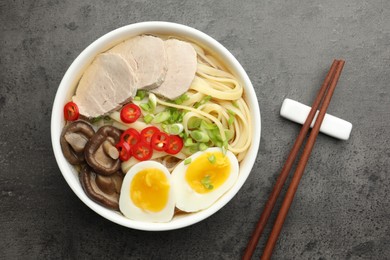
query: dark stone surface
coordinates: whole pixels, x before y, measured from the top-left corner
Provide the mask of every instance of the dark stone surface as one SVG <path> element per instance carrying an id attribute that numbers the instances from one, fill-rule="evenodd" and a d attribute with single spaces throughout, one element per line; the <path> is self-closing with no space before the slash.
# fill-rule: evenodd
<path id="1" fill-rule="evenodd" d="M 319 136 L 304 176 L 274 252 L 274 259 L 390 259 L 390 176 L 390 2 L 385 0 L 363 1 L 297 1 L 154 1 L 72 1 L 44 0 L 32 1 L 9 1 L 0 2 L 0 190 L 0 256 L 4 259 L 26 258 L 107 259 L 239 259 L 282 164 L 299 129 L 298 125 L 283 119 L 278 114 L 283 98 L 288 97 L 310 105 L 333 58 L 345 58 L 346 64 L 336 92 L 328 112 L 355 124 L 349 141 L 339 141 L 323 135 Z M 197 28 L 217 39 L 233 53 L 247 71 L 255 87 L 262 113 L 262 137 L 257 161 L 247 182 L 235 198 L 215 215 L 200 223 L 180 230 L 156 233 L 131 230 L 109 222 L 86 207 L 72 192 L 57 167 L 51 147 L 50 134 L 51 107 L 60 81 L 71 62 L 92 41 L 111 30 L 124 25 L 147 20 L 163 20 L 181 23 Z M 265 243 L 264 237 L 254 255 L 258 258 Z"/>

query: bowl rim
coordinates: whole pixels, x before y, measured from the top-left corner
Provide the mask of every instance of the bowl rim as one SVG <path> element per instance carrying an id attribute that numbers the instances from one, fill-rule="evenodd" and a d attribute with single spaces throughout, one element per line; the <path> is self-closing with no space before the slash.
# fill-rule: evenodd
<path id="1" fill-rule="evenodd" d="M 251 82 L 246 72 L 236 58 L 221 44 L 209 35 L 189 26 L 177 23 L 158 21 L 147 21 L 126 25 L 113 30 L 98 38 L 84 49 L 71 64 L 64 75 L 57 90 L 53 105 L 51 119 L 51 138 L 53 151 L 59 168 L 63 176 L 70 187 L 79 199 L 91 209 L 101 216 L 117 224 L 134 229 L 148 231 L 159 231 L 172 230 L 186 227 L 202 221 L 217 212 L 229 202 L 238 193 L 250 174 L 258 154 L 261 132 L 261 120 L 260 109 L 255 91 Z M 191 213 L 185 217 L 178 217 L 169 222 L 163 223 L 154 223 L 134 221 L 126 218 L 118 212 L 113 211 L 106 208 L 89 199 L 82 189 L 78 179 L 75 181 L 77 174 L 74 168 L 67 162 L 62 153 L 59 140 L 63 125 L 64 120 L 63 111 L 63 100 L 70 100 L 69 91 L 69 87 L 75 87 L 77 81 L 80 76 L 80 70 L 89 64 L 96 55 L 105 50 L 122 40 L 133 36 L 153 32 L 158 35 L 161 32 L 170 32 L 177 35 L 187 37 L 192 40 L 206 45 L 221 56 L 224 61 L 230 63 L 230 68 L 236 71 L 237 76 L 242 80 L 246 96 L 246 100 L 252 116 L 252 126 L 253 130 L 252 143 L 245 159 L 245 164 L 240 167 L 240 172 L 239 177 L 233 187 L 211 206 L 208 208 L 195 213 Z"/>

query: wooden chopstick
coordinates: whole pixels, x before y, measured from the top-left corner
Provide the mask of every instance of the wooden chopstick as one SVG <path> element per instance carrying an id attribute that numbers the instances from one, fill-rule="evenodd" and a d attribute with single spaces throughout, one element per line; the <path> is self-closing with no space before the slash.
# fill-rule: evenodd
<path id="1" fill-rule="evenodd" d="M 330 69 L 323 83 L 313 104 L 310 112 L 291 150 L 267 202 L 249 242 L 242 258 L 246 260 L 251 258 L 266 224 L 273 209 L 277 199 L 286 180 L 306 136 L 318 108 L 329 86 L 329 89 L 323 103 L 323 108 L 321 109 L 308 141 L 305 148 L 306 154 L 300 161 L 301 166 L 297 169 L 294 175 L 295 181 L 288 194 L 289 198 L 283 201 L 282 208 L 278 216 L 279 222 L 276 222 L 263 254 L 263 259 L 266 259 L 270 257 L 290 206 L 304 169 L 312 149 L 325 113 L 328 106 L 344 64 L 344 61 L 334 60 Z"/>

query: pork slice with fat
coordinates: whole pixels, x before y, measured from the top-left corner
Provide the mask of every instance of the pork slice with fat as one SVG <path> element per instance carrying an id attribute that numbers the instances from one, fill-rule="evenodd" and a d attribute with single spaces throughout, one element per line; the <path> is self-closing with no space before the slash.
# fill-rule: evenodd
<path id="1" fill-rule="evenodd" d="M 107 52 L 121 55 L 126 60 L 134 60 L 135 62 L 129 63 L 132 67 L 138 78 L 138 88 L 149 90 L 160 86 L 165 77 L 167 69 L 167 59 L 164 45 L 164 41 L 157 37 L 146 35 L 140 35 L 127 40 L 115 46 Z"/>
<path id="2" fill-rule="evenodd" d="M 137 77 L 127 61 L 120 55 L 112 53 L 104 53 L 98 55 L 93 61 L 91 65 L 86 70 L 79 81 L 73 101 L 78 105 L 79 113 L 87 117 L 98 117 L 116 109 L 136 95 L 137 83 Z"/>
<path id="3" fill-rule="evenodd" d="M 195 50 L 192 45 L 186 42 L 174 39 L 169 39 L 164 42 L 167 55 L 168 65 L 168 69 L 163 83 L 159 87 L 150 91 L 152 92 L 172 100 L 187 92 L 195 76 L 196 71 L 197 67 L 197 55 Z"/>

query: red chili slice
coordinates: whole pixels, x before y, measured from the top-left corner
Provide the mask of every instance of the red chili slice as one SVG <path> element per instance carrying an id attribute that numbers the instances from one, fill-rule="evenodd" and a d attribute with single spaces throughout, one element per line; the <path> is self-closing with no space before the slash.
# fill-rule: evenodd
<path id="1" fill-rule="evenodd" d="M 151 145 L 143 141 L 140 141 L 131 148 L 132 154 L 137 160 L 142 161 L 148 160 L 152 157 L 153 151 Z"/>
<path id="2" fill-rule="evenodd" d="M 160 133 L 154 133 L 151 139 L 151 144 L 152 148 L 158 151 L 165 151 L 167 148 L 168 141 L 169 137 L 166 133 L 162 132 L 158 132 Z"/>
<path id="3" fill-rule="evenodd" d="M 131 155 L 131 149 L 130 144 L 125 141 L 120 141 L 116 146 L 119 152 L 119 157 L 121 161 L 126 161 L 130 159 Z"/>
<path id="4" fill-rule="evenodd" d="M 155 133 L 159 133 L 160 131 L 157 127 L 151 126 L 143 129 L 140 134 L 140 139 L 145 142 L 150 144 L 152 137 Z"/>
<path id="5" fill-rule="evenodd" d="M 139 107 L 136 105 L 132 103 L 125 105 L 122 109 L 120 113 L 121 120 L 125 123 L 132 123 L 136 121 L 140 116 L 141 115 L 141 111 Z"/>
<path id="6" fill-rule="evenodd" d="M 167 141 L 167 146 L 165 152 L 169 153 L 170 154 L 176 154 L 180 152 L 183 146 L 183 140 L 178 136 L 174 135 L 170 135 Z"/>
<path id="7" fill-rule="evenodd" d="M 140 141 L 140 136 L 139 132 L 135 129 L 134 128 L 130 128 L 123 132 L 121 136 L 121 140 L 128 143 L 131 146 L 135 145 L 136 143 Z"/>
<path id="8" fill-rule="evenodd" d="M 68 102 L 64 107 L 64 116 L 67 121 L 74 121 L 78 119 L 79 117 L 79 110 L 77 105 L 73 102 Z"/>

